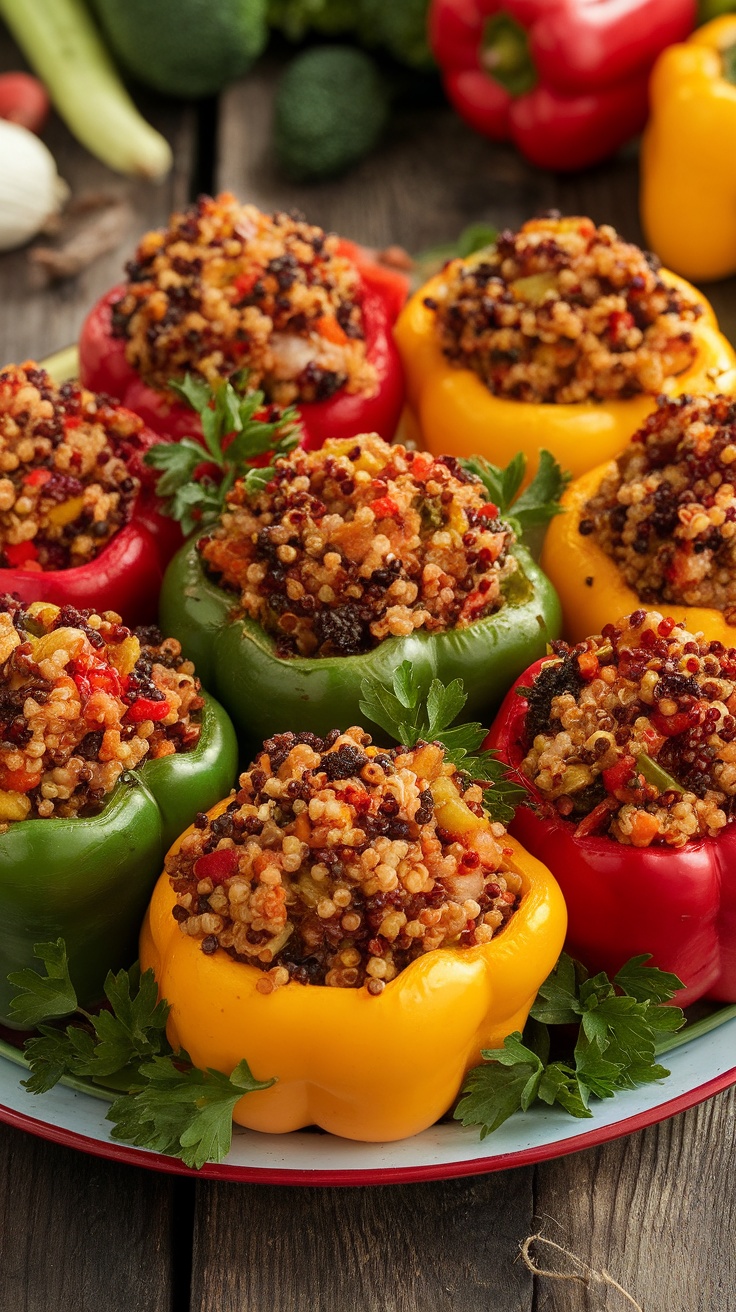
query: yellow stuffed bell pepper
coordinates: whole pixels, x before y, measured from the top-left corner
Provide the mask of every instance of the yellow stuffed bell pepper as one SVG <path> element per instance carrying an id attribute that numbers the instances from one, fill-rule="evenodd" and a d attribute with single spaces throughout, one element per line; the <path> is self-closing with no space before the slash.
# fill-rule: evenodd
<path id="1" fill-rule="evenodd" d="M 566 404 L 524 402 L 492 394 L 475 371 L 452 364 L 443 353 L 436 328 L 435 313 L 424 302 L 435 297 L 453 271 L 453 265 L 426 283 L 410 300 L 402 312 L 394 330 L 404 366 L 407 397 L 406 432 L 416 436 L 433 455 L 482 456 L 503 467 L 521 450 L 527 457 L 526 480 L 530 481 L 536 471 L 539 449 L 548 449 L 573 477 L 616 455 L 656 406 L 656 397 L 647 393 L 620 400 Z M 697 290 L 665 269 L 660 276 L 703 306 L 703 316 L 693 324 L 692 335 L 697 347 L 696 359 L 686 371 L 669 381 L 666 389 L 669 395 L 736 390 L 736 353 L 720 332 L 711 306 Z"/>
<path id="2" fill-rule="evenodd" d="M 517 909 L 502 930 L 489 942 L 466 948 L 442 948 L 424 953 L 388 982 L 377 997 L 365 988 L 332 987 L 290 982 L 266 994 L 258 990 L 265 976 L 261 969 L 233 959 L 223 949 L 206 956 L 197 940 L 182 933 L 172 914 L 176 898 L 166 874 L 158 881 L 139 942 L 141 969 L 153 968 L 161 994 L 172 1005 L 166 1033 L 174 1049 L 184 1048 L 196 1066 L 215 1068 L 229 1074 L 244 1056 L 256 1078 L 277 1078 L 273 1087 L 246 1095 L 234 1108 L 234 1121 L 252 1129 L 278 1134 L 315 1124 L 332 1133 L 355 1140 L 390 1141 L 416 1134 L 434 1123 L 453 1104 L 468 1069 L 479 1062 L 481 1049 L 502 1047 L 504 1036 L 523 1028 L 538 988 L 555 964 L 563 945 L 567 920 L 563 897 L 551 873 L 511 838 L 503 837 L 506 865 L 520 876 L 522 895 Z M 432 784 L 439 822 L 475 831 L 488 823 L 472 813 L 446 778 Z M 209 814 L 222 814 L 226 802 Z"/>
<path id="3" fill-rule="evenodd" d="M 736 271 L 736 159 L 733 148 L 736 141 L 736 14 L 719 17 L 695 31 L 685 43 L 673 45 L 662 53 L 653 70 L 650 86 L 651 116 L 643 139 L 641 157 L 641 219 L 648 244 L 667 265 L 689 278 L 706 281 L 727 277 Z"/>
<path id="4" fill-rule="evenodd" d="M 561 498 L 564 511 L 551 522 L 544 543 L 540 563 L 558 592 L 563 612 L 563 632 L 568 641 L 576 643 L 601 632 L 605 625 L 641 608 L 652 609 L 652 603 L 643 601 L 625 580 L 615 560 L 605 552 L 592 535 L 580 533 L 580 523 L 587 517 L 586 506 L 605 480 L 616 472 L 616 461 L 610 461 L 573 480 Z M 708 640 L 718 640 L 728 647 L 736 646 L 736 627 L 727 623 L 722 611 L 713 608 L 695 607 L 663 601 L 657 608 L 676 619 L 691 633 L 703 632 Z"/>

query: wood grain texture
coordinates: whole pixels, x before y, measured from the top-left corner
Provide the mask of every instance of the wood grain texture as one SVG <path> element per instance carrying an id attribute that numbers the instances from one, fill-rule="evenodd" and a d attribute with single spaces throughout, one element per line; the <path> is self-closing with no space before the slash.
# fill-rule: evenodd
<path id="1" fill-rule="evenodd" d="M 532 1278 L 517 1260 L 519 1244 L 528 1232 L 533 1208 L 531 1168 L 461 1181 L 364 1189 L 289 1189 L 261 1186 L 210 1185 L 198 1187 L 191 1306 L 199 1312 L 416 1312 L 531 1312 Z"/>
<path id="2" fill-rule="evenodd" d="M 189 200 L 195 147 L 196 110 L 136 92 L 136 100 L 142 112 L 172 143 L 176 165 L 170 177 L 158 185 L 120 177 L 83 150 L 57 116 L 53 114 L 42 137 L 56 159 L 58 172 L 71 188 L 72 199 L 85 193 L 102 192 L 127 200 L 134 214 L 129 228 L 118 248 L 101 257 L 79 276 L 42 291 L 33 287 L 25 251 L 0 253 L 0 365 L 32 358 L 37 360 L 76 341 L 85 314 L 101 294 L 121 279 L 124 265 L 141 233 L 164 222 L 172 208 Z M 22 58 L 4 33 L 0 42 L 0 71 L 23 66 Z"/>
<path id="3" fill-rule="evenodd" d="M 143 1312 L 171 1312 L 173 1287 L 172 1198 L 177 1181 L 136 1168 L 110 1163 L 38 1139 L 0 1125 L 0 1312 Z"/>
<path id="4" fill-rule="evenodd" d="M 736 1194 L 732 1185 L 736 1169 L 736 1092 L 731 1090 L 682 1115 L 611 1145 L 537 1167 L 535 1182 L 537 1228 L 596 1269 L 605 1268 L 648 1312 L 733 1312 L 736 1307 Z M 537 1277 L 535 1312 L 625 1312 L 626 1302 L 615 1292 Z M 537 1254 L 538 1264 L 570 1272 L 570 1266 L 541 1247 Z"/>

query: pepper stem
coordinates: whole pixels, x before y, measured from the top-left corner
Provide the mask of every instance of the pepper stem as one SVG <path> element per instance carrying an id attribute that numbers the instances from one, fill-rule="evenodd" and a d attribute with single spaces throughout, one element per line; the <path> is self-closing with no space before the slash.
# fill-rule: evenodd
<path id="1" fill-rule="evenodd" d="M 533 88 L 537 80 L 536 70 L 531 57 L 526 30 L 510 15 L 502 11 L 489 19 L 485 26 L 480 52 L 480 62 L 485 71 L 513 97 L 521 96 Z"/>
<path id="2" fill-rule="evenodd" d="M 720 49 L 719 52 L 722 63 L 722 74 L 725 80 L 732 84 L 736 84 L 736 44 L 731 44 Z"/>

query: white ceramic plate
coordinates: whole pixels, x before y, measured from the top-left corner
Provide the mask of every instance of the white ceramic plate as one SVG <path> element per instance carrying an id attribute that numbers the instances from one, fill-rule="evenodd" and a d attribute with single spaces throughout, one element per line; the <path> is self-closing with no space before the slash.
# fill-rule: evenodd
<path id="1" fill-rule="evenodd" d="M 556 1109 L 536 1106 L 527 1114 L 516 1113 L 496 1132 L 481 1142 L 476 1131 L 448 1120 L 410 1139 L 388 1144 L 359 1144 L 315 1130 L 272 1136 L 236 1128 L 230 1153 L 220 1165 L 206 1165 L 198 1175 L 225 1180 L 300 1185 L 343 1185 L 397 1183 L 473 1175 L 515 1167 L 560 1156 L 615 1139 L 676 1114 L 736 1084 L 736 1016 L 729 1007 L 730 1018 L 718 1028 L 682 1044 L 661 1058 L 671 1072 L 667 1081 L 618 1094 L 605 1102 L 594 1102 L 592 1119 L 577 1120 Z M 31 1095 L 21 1086 L 20 1055 L 7 1044 L 0 1044 L 0 1120 L 49 1140 L 96 1155 L 161 1171 L 194 1174 L 177 1160 L 110 1140 L 106 1097 L 61 1084 L 45 1095 Z"/>
<path id="2" fill-rule="evenodd" d="M 496 1132 L 481 1142 L 476 1130 L 447 1120 L 410 1139 L 388 1144 L 360 1144 L 317 1131 L 302 1131 L 280 1136 L 235 1129 L 232 1147 L 224 1163 L 206 1165 L 198 1175 L 225 1180 L 302 1185 L 346 1185 L 417 1181 L 477 1174 L 530 1164 L 610 1141 L 676 1114 L 736 1084 L 736 1015 L 728 1008 L 730 1018 L 718 1028 L 685 1042 L 662 1058 L 672 1075 L 664 1082 L 621 1093 L 604 1102 L 594 1102 L 592 1118 L 579 1121 L 556 1109 L 536 1106 L 527 1114 L 515 1114 Z M 82 1082 L 64 1082 L 45 1095 L 30 1095 L 22 1086 L 21 1056 L 13 1047 L 0 1041 L 0 1120 L 45 1138 L 95 1155 L 167 1172 L 195 1174 L 176 1159 L 111 1141 L 105 1117 L 109 1099 L 88 1090 Z M 57 382 L 73 376 L 77 367 L 76 347 L 67 348 L 43 362 Z"/>

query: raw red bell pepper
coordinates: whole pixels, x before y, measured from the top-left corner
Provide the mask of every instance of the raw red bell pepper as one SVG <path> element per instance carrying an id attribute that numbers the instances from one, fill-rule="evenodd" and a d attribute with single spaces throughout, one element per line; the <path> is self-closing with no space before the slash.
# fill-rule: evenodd
<path id="1" fill-rule="evenodd" d="M 353 243 L 341 241 L 341 253 L 356 259 L 363 285 L 362 306 L 367 358 L 375 367 L 378 375 L 378 390 L 374 395 L 348 394 L 343 388 L 327 400 L 300 404 L 297 408 L 304 428 L 304 445 L 311 450 L 320 447 L 327 437 L 350 438 L 362 432 L 376 432 L 389 441 L 394 437 L 403 405 L 404 391 L 401 361 L 393 339 L 393 325 L 408 295 L 409 283 L 406 275 L 366 258 Z M 98 301 L 84 322 L 79 344 L 80 378 L 87 387 L 114 396 L 158 432 L 178 441 L 184 436 L 202 438 L 199 416 L 172 395 L 149 387 L 126 360 L 124 339 L 112 335 L 111 308 L 124 292 L 123 284 L 116 286 Z"/>
<path id="2" fill-rule="evenodd" d="M 606 836 L 583 834 L 575 822 L 550 814 L 519 768 L 529 746 L 525 727 L 528 703 L 520 690 L 531 686 L 546 660 L 539 660 L 520 676 L 507 695 L 484 745 L 497 751 L 529 793 L 534 806 L 520 805 L 509 831 L 556 875 L 569 910 L 567 949 L 593 972 L 604 970 L 612 976 L 630 956 L 650 952 L 653 964 L 678 975 L 686 987 L 676 1000 L 682 1006 L 705 996 L 718 1000 L 736 1002 L 736 823 L 732 823 L 718 837 L 692 841 L 679 848 L 656 846 L 633 848 Z"/>
<path id="3" fill-rule="evenodd" d="M 155 474 L 143 461 L 144 452 L 163 439 L 145 426 L 125 440 L 129 451 L 124 457 L 129 469 L 140 481 L 141 487 L 129 521 L 92 560 L 83 565 L 57 570 L 24 569 L 30 557 L 18 560 L 16 568 L 0 568 L 0 592 L 14 593 L 25 603 L 43 600 L 58 606 L 71 605 L 78 609 L 87 608 L 113 610 L 125 617 L 126 623 L 144 624 L 157 620 L 158 597 L 165 567 L 183 541 L 179 524 L 160 513 L 155 493 Z"/>
<path id="4" fill-rule="evenodd" d="M 604 158 L 641 130 L 647 118 L 649 73 L 659 53 L 672 43 L 683 40 L 695 26 L 696 0 L 432 0 L 429 15 L 430 43 L 441 70 L 447 96 L 470 125 L 496 141 L 511 140 L 532 163 L 555 170 L 575 170 Z"/>

